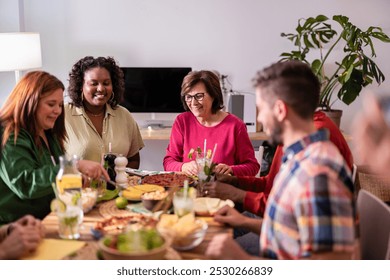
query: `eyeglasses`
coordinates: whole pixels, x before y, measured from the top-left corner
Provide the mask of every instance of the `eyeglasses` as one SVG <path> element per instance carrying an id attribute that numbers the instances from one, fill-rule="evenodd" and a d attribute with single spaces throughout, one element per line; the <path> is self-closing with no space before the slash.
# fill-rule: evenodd
<path id="1" fill-rule="evenodd" d="M 190 103 L 194 98 L 197 101 L 202 101 L 204 99 L 205 93 L 198 93 L 194 95 L 191 95 L 187 94 L 184 96 L 184 100 L 188 103 Z"/>

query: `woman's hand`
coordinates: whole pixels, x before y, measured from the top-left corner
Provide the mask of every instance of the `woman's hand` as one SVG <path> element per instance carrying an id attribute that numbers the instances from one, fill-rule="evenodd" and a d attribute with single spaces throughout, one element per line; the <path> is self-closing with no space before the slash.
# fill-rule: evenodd
<path id="1" fill-rule="evenodd" d="M 98 163 L 93 161 L 85 160 L 79 160 L 77 166 L 78 170 L 84 175 L 90 178 L 96 179 L 100 179 L 102 175 L 104 176 L 106 180 L 110 180 L 109 176 L 107 172 L 100 163 Z"/>
<path id="2" fill-rule="evenodd" d="M 0 245 L 0 259 L 17 259 L 29 253 L 33 252 L 37 248 L 41 241 L 44 235 L 44 229 L 40 221 L 29 215 L 28 215 L 21 218 L 9 226 L 11 226 L 9 235 L 6 237 Z"/>
<path id="3" fill-rule="evenodd" d="M 229 165 L 224 164 L 220 163 L 222 164 L 218 164 L 214 169 L 214 172 L 218 174 L 233 174 L 233 170 L 232 169 Z"/>
<path id="4" fill-rule="evenodd" d="M 196 176 L 198 173 L 198 166 L 196 162 L 195 161 L 191 161 L 183 164 L 181 170 L 183 172 L 187 175 L 192 176 Z"/>
<path id="5" fill-rule="evenodd" d="M 14 223 L 24 226 L 26 226 L 27 225 L 36 227 L 37 231 L 40 232 L 41 237 L 43 238 L 45 235 L 45 228 L 39 219 L 37 219 L 31 215 L 25 215 L 19 219 Z"/>

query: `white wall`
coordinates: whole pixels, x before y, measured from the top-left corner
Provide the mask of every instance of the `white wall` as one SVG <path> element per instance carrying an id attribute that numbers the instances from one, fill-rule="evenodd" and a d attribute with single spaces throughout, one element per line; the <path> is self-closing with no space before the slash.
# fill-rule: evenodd
<path id="1" fill-rule="evenodd" d="M 371 25 L 383 27 L 386 33 L 390 35 L 390 0 L 329 0 L 325 1 L 311 0 L 284 1 L 280 0 L 269 1 L 263 0 L 101 0 L 29 0 L 24 2 L 26 31 L 39 32 L 41 36 L 43 69 L 57 75 L 67 86 L 67 76 L 72 64 L 85 55 L 102 56 L 114 56 L 121 66 L 179 66 L 190 66 L 194 69 L 214 69 L 229 76 L 229 80 L 236 91 L 253 92 L 250 81 L 256 71 L 277 60 L 281 52 L 291 50 L 292 46 L 288 40 L 280 37 L 281 32 L 292 32 L 299 18 L 324 14 L 328 16 L 342 14 L 350 17 L 351 21 L 364 29 Z M 10 32 L 19 31 L 18 14 L 18 2 L 14 0 L 0 0 L 0 32 Z M 377 62 L 387 78 L 381 89 L 390 91 L 390 44 L 377 43 L 376 47 L 378 58 Z M 345 111 L 341 126 L 349 134 L 354 116 L 362 104 L 360 100 L 348 107 L 337 102 L 337 106 Z M 14 85 L 14 73 L 0 73 L 0 104 L 4 100 Z M 254 121 L 255 100 L 248 95 L 246 99 L 246 122 Z M 142 155 L 144 157 L 151 157 L 147 146 Z"/>

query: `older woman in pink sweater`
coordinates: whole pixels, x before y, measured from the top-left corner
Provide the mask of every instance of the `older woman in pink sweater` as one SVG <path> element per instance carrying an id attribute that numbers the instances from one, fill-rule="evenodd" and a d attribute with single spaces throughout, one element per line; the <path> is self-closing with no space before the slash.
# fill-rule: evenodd
<path id="1" fill-rule="evenodd" d="M 199 147 L 203 149 L 204 141 L 207 138 L 207 149 L 212 149 L 217 144 L 218 148 L 214 156 L 213 161 L 217 163 L 215 170 L 216 173 L 239 175 L 256 175 L 260 167 L 255 157 L 253 147 L 249 138 L 245 124 L 240 119 L 233 115 L 223 111 L 223 98 L 218 76 L 212 71 L 192 71 L 185 77 L 182 84 L 181 97 L 184 107 L 187 112 L 180 114 L 176 119 L 173 125 L 170 140 L 163 163 L 165 171 L 181 171 L 189 175 L 196 175 L 198 172 L 196 161 L 187 157 L 191 149 Z"/>

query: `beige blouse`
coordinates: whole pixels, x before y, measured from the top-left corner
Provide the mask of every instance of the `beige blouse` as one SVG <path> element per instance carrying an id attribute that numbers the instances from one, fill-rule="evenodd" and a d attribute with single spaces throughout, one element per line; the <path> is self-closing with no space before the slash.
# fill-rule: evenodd
<path id="1" fill-rule="evenodd" d="M 112 152 L 124 155 L 129 158 L 133 156 L 143 148 L 144 144 L 137 124 L 128 110 L 119 105 L 114 111 L 110 105 L 106 105 L 106 111 L 103 123 L 103 127 L 102 136 L 100 136 L 86 113 L 82 107 L 78 108 L 70 104 L 65 104 L 65 124 L 68 137 L 65 146 L 67 156 L 77 155 L 81 159 L 90 160 L 98 162 L 102 162 L 102 154 L 109 152 L 109 143 L 111 143 Z"/>

